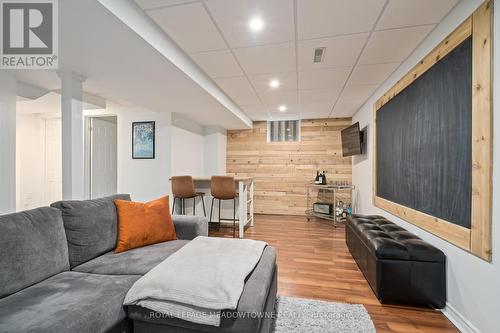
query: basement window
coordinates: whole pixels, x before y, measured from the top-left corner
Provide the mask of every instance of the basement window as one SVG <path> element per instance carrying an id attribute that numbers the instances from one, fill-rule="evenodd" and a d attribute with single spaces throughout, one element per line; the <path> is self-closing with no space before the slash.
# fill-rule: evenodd
<path id="1" fill-rule="evenodd" d="M 267 142 L 287 142 L 300 141 L 300 120 L 281 120 L 279 121 L 268 121 Z"/>

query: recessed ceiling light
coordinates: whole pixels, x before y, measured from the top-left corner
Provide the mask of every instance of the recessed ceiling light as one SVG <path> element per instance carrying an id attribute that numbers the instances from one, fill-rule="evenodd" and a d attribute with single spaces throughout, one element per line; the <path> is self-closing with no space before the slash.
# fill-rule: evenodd
<path id="1" fill-rule="evenodd" d="M 250 29 L 253 31 L 259 31 L 263 28 L 264 24 L 261 18 L 259 17 L 255 17 L 251 19 L 249 23 Z"/>
<path id="2" fill-rule="evenodd" d="M 284 105 L 280 105 L 279 107 L 279 111 L 281 112 L 285 112 L 287 109 L 288 108 Z"/>
<path id="3" fill-rule="evenodd" d="M 278 88 L 280 85 L 280 81 L 276 79 L 274 79 L 270 81 L 269 84 L 271 88 Z"/>

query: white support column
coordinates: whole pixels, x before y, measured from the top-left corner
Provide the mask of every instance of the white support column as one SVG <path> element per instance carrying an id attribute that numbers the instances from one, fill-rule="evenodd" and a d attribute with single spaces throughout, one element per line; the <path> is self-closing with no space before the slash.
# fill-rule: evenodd
<path id="1" fill-rule="evenodd" d="M 0 215 L 15 212 L 16 208 L 16 79 L 9 73 L 0 70 L 0 161 Z"/>
<path id="2" fill-rule="evenodd" d="M 83 106 L 82 99 L 83 93 L 82 89 L 85 78 L 79 74 L 64 71 L 58 73 L 61 80 L 61 105 L 62 127 L 62 195 L 64 200 L 79 200 L 84 199 L 84 147 L 83 124 Z"/>

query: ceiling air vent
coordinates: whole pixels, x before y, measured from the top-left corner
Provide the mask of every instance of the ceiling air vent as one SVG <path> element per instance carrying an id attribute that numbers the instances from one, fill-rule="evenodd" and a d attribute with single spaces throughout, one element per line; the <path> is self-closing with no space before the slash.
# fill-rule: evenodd
<path id="1" fill-rule="evenodd" d="M 314 57 L 313 62 L 315 63 L 319 63 L 323 61 L 324 54 L 326 49 L 325 47 L 321 47 L 319 48 L 315 48 L 314 51 Z"/>

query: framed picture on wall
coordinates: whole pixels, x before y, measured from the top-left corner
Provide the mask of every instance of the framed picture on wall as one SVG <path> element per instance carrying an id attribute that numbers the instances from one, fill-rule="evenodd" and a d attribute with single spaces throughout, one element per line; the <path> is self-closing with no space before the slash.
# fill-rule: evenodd
<path id="1" fill-rule="evenodd" d="M 146 121 L 144 122 L 132 122 L 132 159 L 155 159 L 155 121 Z"/>

